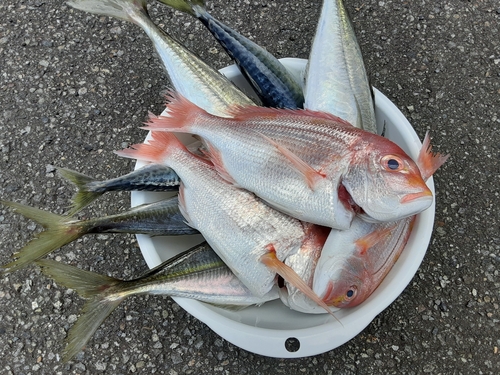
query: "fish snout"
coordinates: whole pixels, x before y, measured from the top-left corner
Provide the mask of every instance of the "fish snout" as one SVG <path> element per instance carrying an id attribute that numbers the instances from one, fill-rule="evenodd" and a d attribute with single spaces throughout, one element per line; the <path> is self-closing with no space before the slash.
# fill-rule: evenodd
<path id="1" fill-rule="evenodd" d="M 415 193 L 410 193 L 405 195 L 400 199 L 400 203 L 404 204 L 413 202 L 418 201 L 428 201 L 432 202 L 433 195 L 431 190 L 425 185 L 425 189 L 419 192 Z"/>

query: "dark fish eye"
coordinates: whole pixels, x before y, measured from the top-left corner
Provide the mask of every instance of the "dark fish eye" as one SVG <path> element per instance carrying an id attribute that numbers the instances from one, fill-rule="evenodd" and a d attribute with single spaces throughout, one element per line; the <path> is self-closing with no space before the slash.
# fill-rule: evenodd
<path id="1" fill-rule="evenodd" d="M 350 301 L 351 299 L 355 297 L 357 289 L 356 286 L 351 286 L 347 291 L 345 295 L 345 299 L 346 301 Z"/>
<path id="2" fill-rule="evenodd" d="M 396 170 L 398 169 L 400 165 L 398 161 L 395 159 L 389 159 L 387 162 L 387 166 L 392 170 Z"/>
<path id="3" fill-rule="evenodd" d="M 404 168 L 404 164 L 402 160 L 402 159 L 395 155 L 387 155 L 382 158 L 382 164 L 385 169 L 389 171 L 399 171 L 403 169 Z"/>

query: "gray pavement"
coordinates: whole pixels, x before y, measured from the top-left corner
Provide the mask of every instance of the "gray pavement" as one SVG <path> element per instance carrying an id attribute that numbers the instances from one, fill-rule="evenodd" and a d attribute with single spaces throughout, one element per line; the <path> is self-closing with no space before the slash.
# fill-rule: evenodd
<path id="1" fill-rule="evenodd" d="M 420 138 L 430 129 L 435 151 L 452 154 L 450 159 L 435 175 L 437 202 L 435 229 L 427 254 L 417 274 L 399 298 L 354 339 L 330 352 L 303 359 L 275 359 L 252 354 L 225 341 L 167 297 L 132 297 L 117 308 L 96 333 L 86 349 L 65 365 L 59 358 L 67 331 L 75 320 L 84 302 L 74 293 L 56 285 L 34 268 L 20 271 L 0 280 L 0 374 L 117 374 L 140 373 L 181 374 L 299 374 L 494 374 L 500 371 L 499 293 L 500 251 L 499 227 L 500 69 L 500 5 L 497 0 L 431 0 L 407 1 L 347 0 L 373 84 L 386 95 L 407 115 Z M 0 197 L 61 213 L 75 190 L 54 173 L 54 166 L 64 166 L 101 179 L 129 172 L 134 162 L 115 156 L 112 151 L 143 140 L 144 131 L 137 129 L 149 111 L 160 113 L 168 80 L 145 34 L 133 25 L 76 11 L 57 0 L 1 0 L 0 5 Z M 320 5 L 320 0 L 260 1 L 208 0 L 212 14 L 280 57 L 308 57 Z M 87 237 L 56 252 L 52 257 L 79 267 L 126 278 L 148 269 L 132 235 L 100 235 Z M 195 21 L 157 4 L 151 4 L 152 18 L 217 69 L 231 63 L 208 33 Z M 12 252 L 24 245 L 40 228 L 0 206 L 0 263 L 7 263 Z M 87 216 L 118 212 L 129 206 L 129 194 L 108 194 L 83 213 Z"/>

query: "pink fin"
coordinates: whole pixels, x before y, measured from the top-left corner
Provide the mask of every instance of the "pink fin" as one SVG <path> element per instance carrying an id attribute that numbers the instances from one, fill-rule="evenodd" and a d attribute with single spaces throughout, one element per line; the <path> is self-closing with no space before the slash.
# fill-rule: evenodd
<path id="1" fill-rule="evenodd" d="M 212 116 L 204 110 L 191 102 L 180 94 L 172 92 L 169 93 L 170 102 L 167 106 L 167 111 L 169 113 L 165 116 L 151 116 L 143 129 L 155 131 L 180 132 L 190 133 L 191 124 L 197 116 Z"/>
<path id="2" fill-rule="evenodd" d="M 261 262 L 269 268 L 281 276 L 285 280 L 298 289 L 308 297 L 315 302 L 320 306 L 327 312 L 337 320 L 338 320 L 331 311 L 324 301 L 309 287 L 305 281 L 300 278 L 294 270 L 284 263 L 277 259 L 275 249 L 273 245 L 269 244 L 266 248 L 270 251 L 260 258 Z"/>
<path id="3" fill-rule="evenodd" d="M 227 171 L 224 165 L 220 151 L 214 147 L 210 142 L 204 142 L 207 148 L 204 152 L 204 154 L 209 160 L 213 165 L 218 174 L 227 182 L 232 185 L 238 186 L 236 182 L 233 178 Z"/>
<path id="4" fill-rule="evenodd" d="M 377 244 L 377 243 L 391 235 L 391 233 L 395 228 L 398 225 L 396 224 L 385 228 L 377 229 L 373 231 L 367 235 L 362 237 L 355 241 L 356 246 L 360 249 L 360 255 L 365 255 L 368 250 Z"/>
<path id="5" fill-rule="evenodd" d="M 270 138 L 263 134 L 259 133 L 263 138 L 277 148 L 279 152 L 285 156 L 292 164 L 304 177 L 310 189 L 314 190 L 317 182 L 326 177 L 323 173 L 319 172 L 313 168 L 285 147 L 279 144 Z"/>
<path id="6" fill-rule="evenodd" d="M 235 105 L 228 110 L 228 114 L 234 119 L 238 121 L 246 121 L 250 119 L 254 119 L 258 117 L 263 118 L 269 118 L 271 119 L 287 117 L 310 117 L 317 118 L 319 122 L 326 120 L 335 122 L 338 125 L 343 125 L 353 127 L 350 123 L 338 117 L 326 112 L 310 110 L 308 109 L 285 109 L 251 106 L 239 106 Z"/>
<path id="7" fill-rule="evenodd" d="M 173 149 L 183 149 L 187 151 L 184 145 L 172 134 L 160 132 L 152 132 L 152 139 L 148 141 L 150 143 L 141 143 L 133 145 L 130 148 L 119 151 L 115 151 L 116 154 L 123 157 L 138 159 L 158 163 L 164 163 L 164 162 Z"/>
<path id="8" fill-rule="evenodd" d="M 423 179 L 426 180 L 431 177 L 442 164 L 448 159 L 450 155 L 443 155 L 439 153 L 433 154 L 432 151 L 432 146 L 430 143 L 430 139 L 429 132 L 427 132 L 424 139 L 423 144 L 416 163 L 420 170 Z"/>

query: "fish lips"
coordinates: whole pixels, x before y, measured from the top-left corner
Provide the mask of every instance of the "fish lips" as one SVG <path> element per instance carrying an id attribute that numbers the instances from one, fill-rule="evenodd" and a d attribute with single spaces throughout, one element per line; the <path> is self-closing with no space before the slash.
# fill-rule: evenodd
<path id="1" fill-rule="evenodd" d="M 433 202 L 433 192 L 425 185 L 420 191 L 408 193 L 400 195 L 390 196 L 385 197 L 381 196 L 375 199 L 368 199 L 363 202 L 355 202 L 361 208 L 357 212 L 359 217 L 368 222 L 385 222 L 394 221 L 418 214 L 430 207 Z"/>

